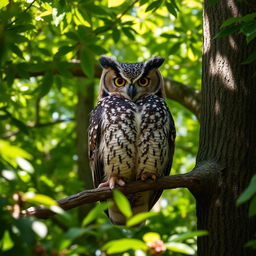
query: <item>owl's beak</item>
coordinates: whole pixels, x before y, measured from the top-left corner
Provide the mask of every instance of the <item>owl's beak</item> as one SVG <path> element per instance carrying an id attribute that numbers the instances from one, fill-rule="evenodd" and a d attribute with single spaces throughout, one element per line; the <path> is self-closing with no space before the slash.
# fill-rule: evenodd
<path id="1" fill-rule="evenodd" d="M 136 88 L 134 84 L 130 84 L 127 92 L 130 98 L 133 99 L 135 97 L 136 93 L 137 93 Z"/>

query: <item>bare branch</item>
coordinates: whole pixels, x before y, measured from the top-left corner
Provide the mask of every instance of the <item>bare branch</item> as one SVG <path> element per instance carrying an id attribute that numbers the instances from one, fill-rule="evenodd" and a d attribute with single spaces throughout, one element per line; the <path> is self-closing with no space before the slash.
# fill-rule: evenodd
<path id="1" fill-rule="evenodd" d="M 164 79 L 165 83 L 165 89 L 167 98 L 173 99 L 181 104 L 191 111 L 198 119 L 200 119 L 201 99 L 201 92 L 193 88 L 176 81 L 166 78 Z"/>
<path id="2" fill-rule="evenodd" d="M 155 182 L 151 181 L 144 182 L 142 181 L 135 181 L 128 184 L 123 187 L 117 187 L 121 192 L 126 195 L 149 190 L 174 189 L 177 188 L 188 188 L 194 195 L 205 194 L 201 193 L 203 188 L 208 187 L 216 181 L 215 177 L 218 177 L 221 170 L 224 168 L 218 164 L 214 162 L 206 162 L 201 164 L 192 171 L 186 174 L 181 174 L 169 176 L 162 177 L 158 178 Z M 56 201 L 62 209 L 67 210 L 80 206 L 84 204 L 99 201 L 103 201 L 107 199 L 112 198 L 112 190 L 108 188 L 96 188 L 98 189 L 86 190 L 81 192 Z M 35 216 L 42 219 L 48 218 L 55 214 L 51 210 L 41 207 L 31 207 L 21 212 L 23 216 Z"/>

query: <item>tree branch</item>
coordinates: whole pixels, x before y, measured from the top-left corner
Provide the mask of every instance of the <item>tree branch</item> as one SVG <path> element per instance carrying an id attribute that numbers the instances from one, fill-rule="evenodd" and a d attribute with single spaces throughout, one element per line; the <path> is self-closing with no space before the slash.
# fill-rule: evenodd
<path id="1" fill-rule="evenodd" d="M 198 119 L 200 118 L 201 98 L 201 92 L 191 87 L 176 81 L 166 78 L 164 78 L 166 94 L 167 98 L 173 99 L 191 111 Z M 64 65 L 67 69 L 73 76 L 80 77 L 86 77 L 82 70 L 79 60 L 72 60 Z M 43 76 L 48 70 L 36 71 L 30 71 L 29 68 L 31 65 L 26 68 L 26 64 L 24 62 L 23 67 L 27 71 L 29 76 L 34 77 L 39 76 Z M 102 70 L 101 66 L 96 64 L 95 69 L 95 77 L 100 78 Z M 53 74 L 59 74 L 58 70 L 54 66 L 51 62 L 44 66 L 51 67 Z M 14 75 L 16 78 L 20 78 L 20 75 L 18 73 Z M 36 63 L 33 67 L 37 67 Z"/>
<path id="2" fill-rule="evenodd" d="M 166 78 L 164 79 L 165 83 L 165 89 L 167 98 L 169 98 L 178 102 L 182 105 L 184 106 L 192 112 L 198 119 L 199 120 L 200 119 L 201 99 L 201 92 L 193 88 L 179 82 Z"/>
<path id="3" fill-rule="evenodd" d="M 135 181 L 125 185 L 124 187 L 117 187 L 121 192 L 126 195 L 151 190 L 171 189 L 180 188 L 187 188 L 195 195 L 200 194 L 204 194 L 201 190 L 207 187 L 206 191 L 209 191 L 208 187 L 211 187 L 211 184 L 216 182 L 216 178 L 224 168 L 218 164 L 212 161 L 201 163 L 190 172 L 186 174 L 181 174 L 169 176 L 159 177 L 155 182 L 151 181 L 144 182 L 142 181 Z M 57 200 L 58 205 L 64 210 L 68 210 L 82 205 L 88 203 L 99 201 L 103 201 L 107 199 L 112 198 L 112 190 L 108 188 L 97 188 L 90 190 L 86 190 L 59 200 Z M 22 211 L 22 216 L 33 216 L 44 219 L 56 214 L 49 209 L 42 207 L 31 207 L 27 209 Z"/>

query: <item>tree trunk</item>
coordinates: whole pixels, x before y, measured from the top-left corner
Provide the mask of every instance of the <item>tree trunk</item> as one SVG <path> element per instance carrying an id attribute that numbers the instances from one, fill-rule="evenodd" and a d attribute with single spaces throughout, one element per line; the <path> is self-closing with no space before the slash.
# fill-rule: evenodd
<path id="1" fill-rule="evenodd" d="M 86 79 L 78 77 L 77 80 L 78 94 L 77 92 L 78 100 L 76 114 L 76 126 L 77 144 L 78 166 L 78 173 L 79 179 L 84 183 L 84 189 L 89 189 L 93 188 L 92 178 L 90 169 L 89 165 L 88 152 L 88 137 L 89 115 L 93 108 L 94 104 L 94 83 L 86 84 Z M 87 213 L 91 208 L 91 205 L 87 204 L 79 208 L 79 219 L 82 220 Z"/>
<path id="2" fill-rule="evenodd" d="M 251 178 L 256 170 L 256 81 L 253 75 L 256 70 L 256 64 L 244 65 L 240 64 L 256 49 L 254 41 L 247 46 L 244 35 L 234 35 L 218 39 L 213 39 L 214 35 L 218 32 L 222 23 L 230 17 L 242 16 L 253 11 L 243 2 L 232 0 L 224 0 L 215 5 L 210 7 L 207 0 L 205 0 L 204 9 L 204 27 L 203 60 L 202 103 L 200 141 L 197 163 L 213 159 L 226 167 L 219 178 L 215 188 L 197 195 L 197 207 L 198 229 L 208 230 L 210 235 L 198 239 L 198 256 L 243 256 L 256 255 L 249 249 L 244 248 L 244 244 L 254 237 L 256 230 L 255 218 L 248 218 L 248 205 L 237 207 L 236 202 L 237 198 L 248 185 Z"/>

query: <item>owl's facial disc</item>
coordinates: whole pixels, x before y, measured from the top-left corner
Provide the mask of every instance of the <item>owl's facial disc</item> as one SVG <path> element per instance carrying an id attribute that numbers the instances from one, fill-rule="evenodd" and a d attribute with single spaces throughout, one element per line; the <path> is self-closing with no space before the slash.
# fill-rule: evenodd
<path id="1" fill-rule="evenodd" d="M 135 63 L 127 63 L 117 62 L 114 58 L 106 56 L 102 56 L 100 59 L 100 63 L 104 70 L 101 81 L 101 89 L 100 98 L 110 95 L 114 95 L 126 98 L 135 102 L 139 99 L 146 96 L 155 94 L 160 97 L 164 97 L 163 79 L 159 70 L 158 69 L 161 65 L 163 63 L 164 59 L 160 57 L 154 57 L 145 62 Z"/>

